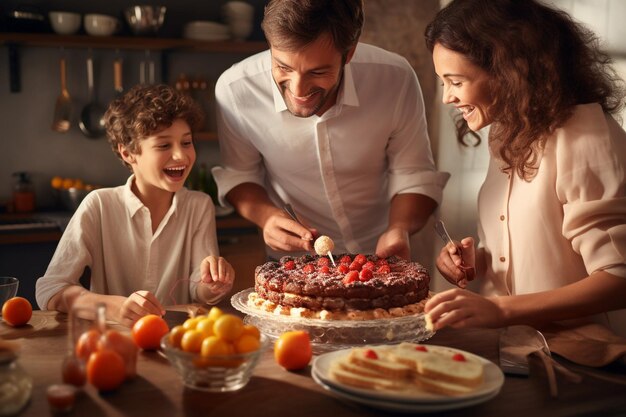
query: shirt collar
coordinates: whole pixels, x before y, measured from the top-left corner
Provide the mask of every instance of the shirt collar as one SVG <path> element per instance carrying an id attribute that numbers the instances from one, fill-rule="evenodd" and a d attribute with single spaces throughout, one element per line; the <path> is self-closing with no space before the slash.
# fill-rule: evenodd
<path id="1" fill-rule="evenodd" d="M 136 196 L 132 190 L 132 185 L 135 179 L 135 175 L 133 173 L 128 179 L 123 189 L 123 199 L 128 211 L 128 213 L 131 218 L 140 210 L 145 206 L 141 200 Z M 172 202 L 171 206 L 168 212 L 174 214 L 177 210 L 177 203 L 180 195 L 187 190 L 183 187 L 175 193 Z"/>
<path id="2" fill-rule="evenodd" d="M 354 82 L 351 64 L 349 63 L 344 66 L 344 72 L 342 80 L 335 105 L 348 105 L 358 107 L 359 105 L 359 101 Z M 270 69 L 269 74 L 271 80 L 275 111 L 279 113 L 288 109 L 279 88 L 274 80 Z"/>

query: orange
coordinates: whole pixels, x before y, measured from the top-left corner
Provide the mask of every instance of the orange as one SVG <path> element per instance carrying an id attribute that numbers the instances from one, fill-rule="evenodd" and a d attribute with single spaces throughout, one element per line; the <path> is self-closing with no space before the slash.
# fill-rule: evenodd
<path id="1" fill-rule="evenodd" d="M 244 329 L 244 325 L 242 320 L 238 317 L 231 314 L 222 314 L 215 322 L 213 328 L 214 334 L 219 337 L 231 342 L 239 338 L 242 334 Z"/>
<path id="2" fill-rule="evenodd" d="M 163 318 L 157 315 L 151 314 L 143 317 L 136 321 L 132 328 L 132 336 L 134 341 L 137 346 L 145 350 L 155 350 L 159 348 L 161 338 L 169 332 L 169 327 Z"/>
<path id="3" fill-rule="evenodd" d="M 213 320 L 208 318 L 209 317 L 203 317 L 202 319 L 197 322 L 196 329 L 197 330 L 203 333 L 205 337 L 214 335 L 214 329 L 213 331 L 214 322 Z"/>
<path id="4" fill-rule="evenodd" d="M 51 179 L 51 184 L 52 188 L 57 189 L 58 189 L 62 188 L 63 180 L 63 178 L 59 176 L 56 176 Z"/>
<path id="5" fill-rule="evenodd" d="M 136 374 L 136 365 L 138 352 L 138 348 L 129 335 L 124 334 L 114 330 L 107 330 L 99 339 L 97 346 L 98 350 L 110 349 L 118 353 L 124 359 L 126 370 L 126 376 L 130 378 L 134 377 Z"/>
<path id="6" fill-rule="evenodd" d="M 297 370 L 304 369 L 309 363 L 312 357 L 312 349 L 308 332 L 299 330 L 295 330 L 282 333 L 275 342 L 274 351 L 274 356 L 277 363 L 281 366 L 288 370 Z"/>
<path id="7" fill-rule="evenodd" d="M 72 188 L 74 184 L 74 180 L 70 178 L 66 178 L 62 180 L 62 187 L 63 189 L 67 189 Z"/>
<path id="8" fill-rule="evenodd" d="M 250 335 L 254 336 L 257 340 L 260 340 L 260 332 L 258 328 L 253 325 L 247 324 L 245 324 L 243 328 L 243 335 Z"/>
<path id="9" fill-rule="evenodd" d="M 8 324 L 15 327 L 25 325 L 30 319 L 32 315 L 32 307 L 29 301 L 22 297 L 13 297 L 5 302 L 2 308 L 2 318 Z"/>
<path id="10" fill-rule="evenodd" d="M 188 352 L 193 352 L 195 353 L 200 352 L 204 337 L 203 333 L 195 329 L 191 329 L 186 331 L 182 337 L 181 342 L 181 350 Z"/>
<path id="11" fill-rule="evenodd" d="M 210 310 L 207 315 L 209 319 L 211 319 L 214 321 L 216 321 L 219 317 L 223 315 L 223 311 L 219 308 L 215 306 L 213 306 Z"/>
<path id="12" fill-rule="evenodd" d="M 76 343 L 75 350 L 77 357 L 82 359 L 86 361 L 92 353 L 96 351 L 98 346 L 98 342 L 100 338 L 100 332 L 94 329 L 91 329 L 81 334 Z"/>
<path id="13" fill-rule="evenodd" d="M 114 351 L 109 349 L 104 349 L 95 352 L 90 355 L 87 364 L 87 380 L 96 388 L 101 391 L 110 391 L 115 389 L 120 386 L 125 379 L 126 375 L 125 363 L 121 355 Z"/>
<path id="14" fill-rule="evenodd" d="M 178 325 L 174 327 L 173 327 L 170 332 L 169 339 L 171 346 L 177 348 L 181 348 L 181 341 L 183 336 L 187 330 L 182 325 Z"/>
<path id="15" fill-rule="evenodd" d="M 195 316 L 197 317 L 192 317 L 188 319 L 186 319 L 182 326 L 186 329 L 188 330 L 195 329 L 198 323 L 203 317 L 204 316 Z"/>
<path id="16" fill-rule="evenodd" d="M 229 345 L 226 341 L 215 336 L 209 336 L 204 339 L 202 343 L 201 349 L 201 353 L 203 357 L 219 356 L 228 355 L 232 353 L 231 347 Z"/>
<path id="17" fill-rule="evenodd" d="M 253 335 L 248 334 L 244 334 L 234 342 L 235 351 L 238 353 L 245 353 L 252 352 L 258 350 L 260 346 L 260 340 Z"/>

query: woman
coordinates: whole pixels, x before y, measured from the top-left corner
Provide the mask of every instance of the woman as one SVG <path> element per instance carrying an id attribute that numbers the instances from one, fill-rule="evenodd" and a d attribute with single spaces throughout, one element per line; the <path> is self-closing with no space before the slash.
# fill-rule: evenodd
<path id="1" fill-rule="evenodd" d="M 468 268 L 475 268 L 482 295 L 456 288 L 434 295 L 425 308 L 437 327 L 500 327 L 517 324 L 543 325 L 550 322 L 574 319 L 604 323 L 626 337 L 626 165 L 626 134 L 613 117 L 624 105 L 624 85 L 611 68 L 609 57 L 598 49 L 598 39 L 567 15 L 534 1 L 497 0 L 456 0 L 440 11 L 425 31 L 426 43 L 432 53 L 436 72 L 443 84 L 443 102 L 459 108 L 461 118 L 457 123 L 457 136 L 462 144 L 467 136 L 489 125 L 490 166 L 478 199 L 480 245 L 474 249 L 474 240 L 469 237 L 454 245 L 442 248 L 436 266 L 448 281 L 465 288 Z"/>

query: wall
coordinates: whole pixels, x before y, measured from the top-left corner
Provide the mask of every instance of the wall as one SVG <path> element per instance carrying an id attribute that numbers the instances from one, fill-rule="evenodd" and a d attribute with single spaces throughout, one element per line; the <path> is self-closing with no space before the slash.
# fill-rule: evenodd
<path id="1" fill-rule="evenodd" d="M 87 182 L 105 186 L 113 186 L 123 183 L 129 174 L 110 149 L 104 137 L 96 140 L 86 138 L 77 126 L 81 109 L 87 103 L 86 56 L 91 53 L 94 59 L 97 97 L 104 106 L 113 96 L 113 60 L 118 57 L 124 60 L 123 78 L 126 89 L 139 82 L 139 62 L 146 59 L 145 51 L 95 49 L 94 50 L 20 47 L 22 92 L 12 94 L 9 89 L 8 49 L 0 46 L 0 159 L 0 211 L 9 200 L 14 181 L 11 175 L 18 170 L 31 173 L 35 186 L 38 207 L 48 207 L 54 202 L 49 183 L 53 175 L 83 179 Z M 222 71 L 246 56 L 235 54 L 173 53 L 170 57 L 169 75 L 171 83 L 182 71 L 190 77 L 202 77 L 214 82 Z M 159 3 L 169 6 L 162 32 L 163 36 L 179 36 L 185 21 L 198 20 L 220 20 L 220 6 L 226 1 L 195 2 L 190 0 L 165 0 Z M 80 0 L 42 0 L 20 1 L 3 0 L 0 5 L 0 17 L 15 6 L 31 6 L 43 11 L 52 10 L 66 10 L 80 12 L 95 12 L 121 16 L 121 11 L 129 2 L 118 0 L 85 2 Z M 74 105 L 73 123 L 69 132 L 61 134 L 51 130 L 55 101 L 60 92 L 59 61 L 60 56 L 65 56 L 67 63 L 68 89 Z M 217 143 L 200 142 L 197 147 L 199 162 L 205 162 L 210 166 L 216 164 L 218 159 Z M 249 0 L 255 7 L 255 30 L 250 38 L 254 40 L 263 39 L 259 24 L 264 0 Z M 160 80 L 160 54 L 152 52 L 151 58 L 155 60 L 158 80 Z"/>

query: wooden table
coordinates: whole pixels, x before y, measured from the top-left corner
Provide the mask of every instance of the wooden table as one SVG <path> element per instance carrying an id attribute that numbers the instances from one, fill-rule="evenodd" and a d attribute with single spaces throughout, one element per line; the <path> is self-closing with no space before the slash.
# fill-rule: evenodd
<path id="1" fill-rule="evenodd" d="M 207 393 L 186 388 L 176 372 L 165 359 L 155 352 L 141 352 L 138 361 L 138 376 L 135 380 L 126 382 L 115 392 L 101 395 L 91 387 L 86 387 L 76 403 L 73 411 L 67 415 L 96 417 L 129 416 L 153 417 L 168 416 L 253 416 L 257 415 L 298 417 L 377 416 L 387 413 L 335 398 L 314 382 L 308 369 L 298 372 L 287 372 L 274 363 L 272 350 L 268 349 L 264 354 L 249 384 L 241 390 L 231 393 Z M 472 416 L 525 417 L 591 415 L 626 415 L 626 386 L 586 376 L 580 384 L 568 382 L 562 378 L 558 379 L 559 398 L 551 398 L 544 370 L 538 362 L 531 361 L 531 377 L 507 377 L 499 395 L 485 403 L 462 409 L 432 414 L 439 416 Z M 22 349 L 19 361 L 24 369 L 34 377 L 34 387 L 31 401 L 19 416 L 45 416 L 50 414 L 46 398 L 46 388 L 51 384 L 61 382 L 61 363 L 66 351 L 67 316 L 61 313 L 36 311 L 31 320 L 32 326 L 20 329 L 10 329 L 4 323 L 0 323 L 0 335 L 7 339 L 21 339 Z M 498 331 L 482 329 L 462 330 L 444 329 L 436 334 L 428 343 L 459 348 L 498 362 Z M 626 381 L 626 377 L 604 370 L 601 374 Z M 230 309 L 225 301 L 221 307 Z"/>

